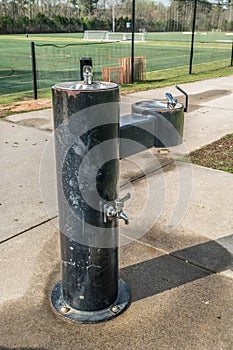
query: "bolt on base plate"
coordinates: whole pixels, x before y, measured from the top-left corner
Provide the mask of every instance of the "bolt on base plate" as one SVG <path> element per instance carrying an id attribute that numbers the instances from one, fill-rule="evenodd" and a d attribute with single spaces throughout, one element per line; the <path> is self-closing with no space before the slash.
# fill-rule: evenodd
<path id="1" fill-rule="evenodd" d="M 71 308 L 64 303 L 62 292 L 62 281 L 58 282 L 55 286 L 52 292 L 51 299 L 52 306 L 59 315 L 68 320 L 73 322 L 86 323 L 95 323 L 105 321 L 113 318 L 117 316 L 126 309 L 129 303 L 130 299 L 130 293 L 129 289 L 127 285 L 121 278 L 118 282 L 118 297 L 116 301 L 109 308 L 97 311 L 81 311 Z"/>

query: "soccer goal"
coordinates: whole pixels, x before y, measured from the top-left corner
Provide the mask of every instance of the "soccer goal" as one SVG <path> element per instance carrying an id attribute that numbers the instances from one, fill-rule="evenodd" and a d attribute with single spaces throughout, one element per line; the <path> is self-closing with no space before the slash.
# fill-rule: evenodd
<path id="1" fill-rule="evenodd" d="M 88 30 L 84 32 L 84 40 L 89 40 L 108 41 L 128 41 L 132 39 L 132 33 L 117 32 L 113 32 L 96 30 Z M 145 41 L 145 33 L 134 33 L 134 40 L 137 41 Z"/>
<path id="2" fill-rule="evenodd" d="M 108 40 L 108 31 L 100 30 L 88 30 L 84 31 L 84 40 Z"/>

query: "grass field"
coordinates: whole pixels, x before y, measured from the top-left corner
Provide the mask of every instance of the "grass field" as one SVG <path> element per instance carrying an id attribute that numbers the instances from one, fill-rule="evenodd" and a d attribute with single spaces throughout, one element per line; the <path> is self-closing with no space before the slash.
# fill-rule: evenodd
<path id="1" fill-rule="evenodd" d="M 94 64 L 94 79 L 101 80 L 102 72 L 102 67 L 114 67 L 119 65 L 119 58 L 131 55 L 131 46 L 130 42 L 109 43 L 88 43 L 81 40 L 84 34 L 80 33 L 66 33 L 68 34 L 32 35 L 28 39 L 23 35 L 0 35 L 0 96 L 25 91 L 32 91 L 31 57 L 30 42 L 34 41 L 36 45 L 36 53 L 38 77 L 38 89 L 49 87 L 55 83 L 68 80 L 79 80 L 79 57 L 92 57 Z M 157 72 L 173 68 L 178 69 L 185 66 L 188 70 L 190 55 L 190 46 L 191 34 L 173 33 L 147 33 L 146 37 L 147 41 L 141 42 L 135 44 L 135 56 L 146 56 L 147 80 L 153 79 Z M 224 33 L 198 33 L 195 38 L 195 48 L 193 61 L 195 73 L 195 64 L 200 70 L 200 65 L 203 65 L 203 70 L 208 69 L 215 69 L 216 66 L 223 67 L 229 66 L 231 61 L 232 47 L 231 39 L 233 39 L 233 35 L 227 35 Z"/>

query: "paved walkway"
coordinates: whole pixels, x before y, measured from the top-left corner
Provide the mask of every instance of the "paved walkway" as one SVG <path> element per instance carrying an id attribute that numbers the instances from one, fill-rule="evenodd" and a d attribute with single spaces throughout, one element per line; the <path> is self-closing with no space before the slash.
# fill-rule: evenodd
<path id="1" fill-rule="evenodd" d="M 180 154 L 184 154 L 211 142 L 233 131 L 233 76 L 188 84 L 183 84 L 182 88 L 190 95 L 190 108 L 186 115 L 183 147 L 173 147 L 168 152 L 154 149 L 130 157 L 121 161 L 121 193 L 131 192 L 132 197 L 126 209 L 130 219 L 130 226 L 121 226 L 121 242 L 120 253 L 121 275 L 130 287 L 132 297 L 131 304 L 127 311 L 113 320 L 99 324 L 70 324 L 57 317 L 51 310 L 49 297 L 54 284 L 60 277 L 59 235 L 57 227 L 53 152 L 51 146 L 52 131 L 51 110 L 46 110 L 11 116 L 0 121 L 1 141 L 0 237 L 0 349 L 35 349 L 60 350 L 69 348 L 78 350 L 93 349 L 159 349 L 192 350 L 233 349 L 233 183 L 233 175 L 177 161 Z M 164 93 L 168 91 L 183 101 L 183 96 L 173 87 L 126 95 L 122 100 L 122 114 L 129 113 L 132 102 L 143 99 L 164 98 Z M 138 176 L 143 172 L 148 176 Z"/>

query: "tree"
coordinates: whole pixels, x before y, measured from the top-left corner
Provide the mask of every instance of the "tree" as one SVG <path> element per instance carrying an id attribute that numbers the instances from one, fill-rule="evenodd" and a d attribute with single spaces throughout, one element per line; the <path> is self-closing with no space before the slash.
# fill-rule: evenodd
<path id="1" fill-rule="evenodd" d="M 80 16 L 82 17 L 89 16 L 93 15 L 94 11 L 97 7 L 98 0 L 77 0 L 78 2 L 78 6 L 80 10 Z"/>
<path id="2" fill-rule="evenodd" d="M 13 22 L 12 17 L 8 16 L 1 16 L 0 19 L 0 32 L 6 34 L 10 33 L 12 32 Z"/>
<path id="3" fill-rule="evenodd" d="M 31 22 L 32 26 L 34 27 L 35 31 L 43 32 L 44 31 L 49 31 L 49 30 L 52 26 L 52 21 L 42 13 L 38 13 L 33 19 Z"/>
<path id="4" fill-rule="evenodd" d="M 23 30 L 26 34 L 28 31 L 29 26 L 30 22 L 29 18 L 25 16 L 20 16 L 17 20 L 16 24 L 17 28 L 17 32 L 18 31 L 20 32 L 23 28 Z"/>
<path id="5" fill-rule="evenodd" d="M 86 28 L 112 28 L 109 24 L 112 20 L 112 6 L 114 2 L 116 31 L 126 31 L 125 23 L 131 20 L 132 12 L 132 0 L 0 0 L 0 16 L 7 17 L 6 21 L 1 20 L 1 33 L 6 31 L 11 32 L 24 32 L 28 26 L 35 31 L 54 31 L 81 30 L 82 25 Z M 170 5 L 165 7 L 159 0 L 136 0 L 136 30 L 143 29 L 150 31 L 156 30 L 191 31 L 193 18 L 194 0 L 171 0 Z M 197 10 L 196 29 L 204 31 L 213 29 L 232 30 L 233 14 L 232 12 L 233 0 L 197 0 Z"/>
<path id="6" fill-rule="evenodd" d="M 72 5 L 74 10 L 74 14 L 75 16 L 79 15 L 78 10 L 79 12 L 78 0 L 70 0 L 71 5 Z"/>

